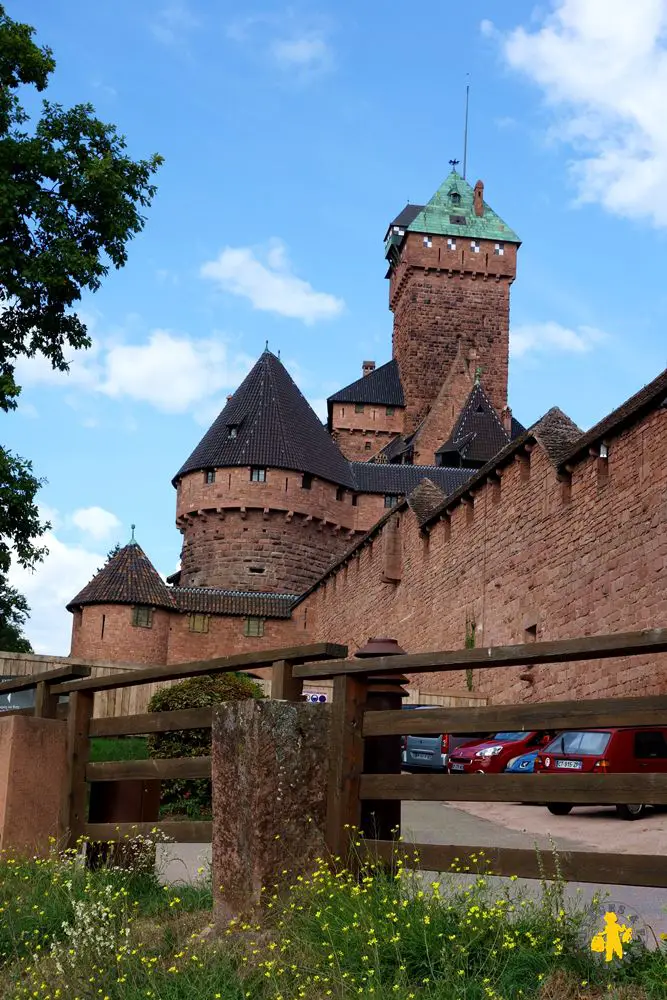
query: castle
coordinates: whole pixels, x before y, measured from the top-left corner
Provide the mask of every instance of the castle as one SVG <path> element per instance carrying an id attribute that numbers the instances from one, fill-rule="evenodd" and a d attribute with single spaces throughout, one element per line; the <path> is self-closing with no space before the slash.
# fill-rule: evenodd
<path id="1" fill-rule="evenodd" d="M 330 397 L 324 427 L 276 355 L 266 349 L 172 481 L 176 491 L 176 524 L 183 537 L 180 571 L 164 582 L 136 541 L 124 547 L 67 606 L 73 614 L 71 655 L 110 661 L 164 664 L 319 640 L 345 642 L 352 650 L 372 633 L 392 634 L 409 651 L 460 647 L 472 639 L 486 645 L 658 625 L 667 610 L 667 490 L 667 372 L 586 434 L 556 408 L 527 430 L 513 416 L 507 400 L 510 288 L 515 278 L 519 238 L 486 203 L 482 182 L 470 186 L 454 169 L 426 205 L 407 205 L 389 225 L 384 242 L 393 320 L 392 360 L 380 366 L 364 360 L 361 377 Z M 633 692 L 638 682 L 655 692 L 667 689 L 665 668 L 639 660 L 611 687 L 607 667 L 562 668 L 558 673 L 487 671 L 473 682 L 484 695 L 500 699 Z M 461 690 L 472 679 L 438 674 L 416 679 L 425 691 Z"/>

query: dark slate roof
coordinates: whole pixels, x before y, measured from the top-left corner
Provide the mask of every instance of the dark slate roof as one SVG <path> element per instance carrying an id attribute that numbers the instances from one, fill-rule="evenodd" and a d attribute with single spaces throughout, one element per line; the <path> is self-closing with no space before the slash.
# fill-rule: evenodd
<path id="1" fill-rule="evenodd" d="M 439 508 L 442 503 L 445 499 L 445 494 L 431 479 L 425 478 L 407 498 L 408 505 L 412 510 L 417 518 L 419 525 L 423 524 L 431 515 L 435 509 Z"/>
<path id="2" fill-rule="evenodd" d="M 290 618 L 291 610 L 299 595 L 291 594 L 280 594 L 260 592 L 234 591 L 215 588 L 197 587 L 176 587 L 172 589 L 178 611 L 235 616 L 253 616 L 271 618 Z"/>
<path id="3" fill-rule="evenodd" d="M 387 231 L 387 236 L 393 227 L 397 227 L 401 229 L 406 229 L 422 211 L 425 206 L 408 203 L 390 224 Z"/>
<path id="4" fill-rule="evenodd" d="M 624 427 L 634 422 L 648 412 L 660 406 L 667 406 L 667 368 L 661 374 L 585 433 L 581 435 L 578 441 L 563 456 L 562 461 L 570 461 L 575 459 L 592 445 L 609 434 L 618 432 Z"/>
<path id="5" fill-rule="evenodd" d="M 172 591 L 168 588 L 137 542 L 132 542 L 120 550 L 67 605 L 68 611 L 85 605 L 100 604 L 139 604 L 167 608 L 175 607 Z"/>
<path id="6" fill-rule="evenodd" d="M 349 466 L 311 407 L 277 357 L 266 350 L 174 478 L 174 483 L 185 473 L 204 469 L 251 465 L 273 467 L 309 473 L 337 484 L 353 488 Z M 229 429 L 236 427 L 236 438 L 229 437 Z"/>
<path id="7" fill-rule="evenodd" d="M 404 496 L 412 492 L 424 478 L 432 480 L 445 494 L 451 493 L 468 480 L 473 472 L 469 469 L 380 463 L 350 462 L 356 484 L 356 489 L 360 492 Z"/>
<path id="8" fill-rule="evenodd" d="M 510 436 L 503 426 L 494 407 L 480 384 L 475 383 L 461 411 L 448 440 L 435 453 L 443 456 L 457 454 L 465 461 L 485 463 L 495 456 L 510 440 Z"/>
<path id="9" fill-rule="evenodd" d="M 400 434 L 395 437 L 386 445 L 381 450 L 375 458 L 371 460 L 372 462 L 385 461 L 391 464 L 410 450 L 415 433 L 405 436 Z"/>
<path id="10" fill-rule="evenodd" d="M 361 378 L 329 397 L 328 402 L 346 402 L 396 406 L 401 407 L 405 405 L 403 389 L 401 384 L 397 361 L 393 359 L 387 363 L 375 369 L 372 373 Z"/>

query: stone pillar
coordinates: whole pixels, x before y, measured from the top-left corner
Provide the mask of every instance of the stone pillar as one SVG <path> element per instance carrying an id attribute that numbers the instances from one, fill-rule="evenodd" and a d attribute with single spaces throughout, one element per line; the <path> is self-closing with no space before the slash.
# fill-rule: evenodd
<path id="1" fill-rule="evenodd" d="M 248 700 L 220 705 L 214 709 L 212 732 L 213 823 L 212 849 L 215 919 L 219 926 L 257 905 L 263 885 L 269 887 L 286 879 L 282 873 L 287 869 L 290 877 L 315 869 L 317 857 L 324 857 L 330 730 L 330 706 L 267 700 Z"/>
<path id="2" fill-rule="evenodd" d="M 46 856 L 50 849 L 49 837 L 61 842 L 64 834 L 63 818 L 61 812 L 67 769 L 66 746 L 66 722 L 18 715 L 0 717 L 0 849 L 19 854 Z"/>

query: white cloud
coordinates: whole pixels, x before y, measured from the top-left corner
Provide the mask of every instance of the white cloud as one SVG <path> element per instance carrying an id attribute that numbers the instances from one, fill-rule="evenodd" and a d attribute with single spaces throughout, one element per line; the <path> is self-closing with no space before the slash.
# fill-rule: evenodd
<path id="1" fill-rule="evenodd" d="M 69 655 L 72 618 L 65 606 L 92 577 L 105 561 L 105 555 L 77 545 L 70 546 L 59 540 L 53 531 L 47 531 L 42 540 L 48 549 L 48 553 L 35 571 L 26 570 L 16 564 L 12 565 L 8 575 L 10 584 L 24 594 L 31 608 L 31 616 L 24 629 L 36 652 L 57 655 Z"/>
<path id="2" fill-rule="evenodd" d="M 574 155 L 571 171 L 581 203 L 598 203 L 611 212 L 634 219 L 645 218 L 657 226 L 667 226 L 667 116 L 664 109 L 667 86 L 667 0 L 586 0 L 555 0 L 550 13 L 541 13 L 534 28 L 519 27 L 505 34 L 498 33 L 489 22 L 482 22 L 482 33 L 498 37 L 508 66 L 523 73 L 542 89 L 545 100 L 555 113 L 553 134 L 570 145 Z"/>
<path id="3" fill-rule="evenodd" d="M 270 46 L 270 52 L 277 66 L 285 70 L 305 70 L 321 72 L 331 68 L 333 61 L 333 51 L 322 36 L 315 34 L 282 39 L 275 39 Z"/>
<path id="4" fill-rule="evenodd" d="M 510 351 L 513 357 L 522 357 L 530 353 L 564 352 L 575 353 L 584 353 L 589 351 L 606 338 L 606 334 L 598 329 L 583 325 L 574 329 L 563 326 L 555 322 L 545 322 L 543 323 L 525 324 L 514 327 L 510 330 Z"/>
<path id="5" fill-rule="evenodd" d="M 94 506 L 86 508 L 80 508 L 73 513 L 71 519 L 74 525 L 97 541 L 106 540 L 114 529 L 120 528 L 121 522 L 114 514 L 98 506 Z"/>
<path id="6" fill-rule="evenodd" d="M 180 0 L 173 0 L 160 10 L 150 28 L 153 35 L 158 41 L 167 46 L 181 45 L 185 35 L 198 27 L 200 23 L 186 4 Z"/>
<path id="7" fill-rule="evenodd" d="M 151 331 L 147 341 L 137 344 L 126 344 L 98 337 L 91 351 L 78 353 L 71 362 L 69 374 L 65 375 L 52 369 L 47 360 L 42 357 L 21 360 L 17 366 L 21 383 L 25 385 L 48 384 L 74 386 L 82 390 L 116 399 L 129 399 L 150 404 L 160 411 L 168 413 L 183 413 L 196 410 L 226 390 L 234 390 L 246 375 L 253 360 L 243 353 L 230 351 L 223 335 L 197 340 L 166 330 Z M 95 417 L 86 416 L 83 421 L 88 428 L 96 426 Z M 75 400 L 80 403 L 80 394 Z"/>
<path id="8" fill-rule="evenodd" d="M 273 240 L 264 255 L 265 262 L 258 258 L 255 247 L 225 247 L 216 260 L 205 263 L 201 269 L 201 276 L 214 280 L 223 290 L 248 299 L 255 309 L 301 320 L 308 325 L 323 319 L 329 319 L 339 315 L 345 306 L 342 300 L 328 293 L 315 291 L 309 283 L 293 274 L 284 244 L 279 240 Z"/>

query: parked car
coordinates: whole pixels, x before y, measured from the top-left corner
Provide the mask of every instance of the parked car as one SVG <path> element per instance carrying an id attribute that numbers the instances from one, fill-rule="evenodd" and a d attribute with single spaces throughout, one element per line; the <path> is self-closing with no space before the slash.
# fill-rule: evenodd
<path id="1" fill-rule="evenodd" d="M 537 751 L 532 751 L 512 759 L 504 770 L 509 773 L 532 773 L 534 770 L 534 766 L 537 755 Z"/>
<path id="2" fill-rule="evenodd" d="M 539 749 L 551 740 L 553 733 L 537 732 L 514 732 L 508 731 L 498 733 L 481 741 L 467 743 L 450 753 L 448 769 L 450 774 L 463 773 L 500 773 L 517 758 L 528 752 Z"/>
<path id="3" fill-rule="evenodd" d="M 576 772 L 591 773 L 667 773 L 667 728 L 628 727 L 618 728 L 605 728 L 569 731 L 562 733 L 541 750 L 536 759 L 535 773 L 551 775 Z M 648 804 L 620 804 L 615 807 L 618 815 L 627 820 L 635 820 L 645 815 Z M 569 802 L 550 803 L 547 808 L 553 815 L 567 815 L 573 807 Z"/>
<path id="4" fill-rule="evenodd" d="M 449 755 L 453 749 L 479 738 L 480 734 L 455 735 L 447 734 L 432 734 L 419 736 L 408 735 L 402 737 L 402 766 L 405 771 L 418 771 L 425 770 L 439 772 L 446 772 Z M 428 709 L 434 709 L 440 706 L 432 705 L 403 705 L 403 710 Z"/>

